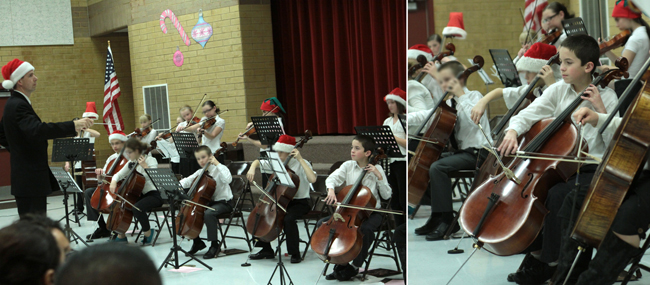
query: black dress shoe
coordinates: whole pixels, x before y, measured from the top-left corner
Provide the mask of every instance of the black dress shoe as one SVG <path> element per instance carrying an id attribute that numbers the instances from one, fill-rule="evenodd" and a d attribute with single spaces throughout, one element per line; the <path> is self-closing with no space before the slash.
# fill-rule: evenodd
<path id="1" fill-rule="evenodd" d="M 434 230 L 426 236 L 426 241 L 431 241 L 442 240 L 448 229 L 449 229 L 450 225 L 449 223 L 443 221 L 437 226 L 435 230 Z M 456 231 L 460 230 L 460 225 L 456 222 L 453 226 L 452 232 L 456 232 Z"/>
<path id="2" fill-rule="evenodd" d="M 220 247 L 213 247 L 211 246 L 208 251 L 203 257 L 205 259 L 209 259 L 216 258 L 218 254 L 220 251 Z"/>
<path id="3" fill-rule="evenodd" d="M 523 273 L 527 271 L 532 271 L 534 272 L 542 270 L 545 264 L 541 261 L 536 258 L 531 254 L 527 253 L 522 262 L 518 270 L 514 273 L 510 273 L 507 277 L 507 282 L 514 282 L 517 278 L 526 274 L 527 273 Z"/>
<path id="4" fill-rule="evenodd" d="M 440 223 L 441 222 L 439 216 L 434 213 L 427 221 L 424 225 L 420 227 L 415 229 L 415 234 L 418 235 L 426 235 L 432 232 Z"/>
<path id="5" fill-rule="evenodd" d="M 359 268 L 355 269 L 353 266 L 348 264 L 348 265 L 343 267 L 340 271 L 338 275 L 339 275 L 337 279 L 340 281 L 349 281 L 359 273 Z"/>
<path id="6" fill-rule="evenodd" d="M 87 240 L 103 238 L 112 236 L 111 235 L 111 233 L 109 230 L 101 228 L 97 228 L 93 233 L 86 236 Z"/>
<path id="7" fill-rule="evenodd" d="M 301 256 L 299 255 L 301 254 L 295 254 L 291 255 L 291 263 L 300 263 L 302 260 Z"/>
<path id="8" fill-rule="evenodd" d="M 333 272 L 327 275 L 326 275 L 325 279 L 328 280 L 337 280 L 339 277 L 339 273 L 341 266 L 341 265 L 336 264 L 338 265 L 334 265 Z"/>
<path id="9" fill-rule="evenodd" d="M 534 269 L 521 271 L 515 274 L 513 279 L 517 284 L 528 285 L 546 284 L 547 281 L 552 277 L 554 273 L 558 266 L 551 266 L 547 264 L 542 262 L 538 267 Z"/>
<path id="10" fill-rule="evenodd" d="M 273 251 L 260 250 L 258 253 L 250 255 L 250 259 L 254 260 L 267 259 L 273 259 L 275 255 Z"/>
<path id="11" fill-rule="evenodd" d="M 190 251 L 187 252 L 186 256 L 194 255 L 195 254 L 199 251 L 205 248 L 206 248 L 206 246 L 204 242 L 202 240 L 198 239 L 194 241 Z"/>

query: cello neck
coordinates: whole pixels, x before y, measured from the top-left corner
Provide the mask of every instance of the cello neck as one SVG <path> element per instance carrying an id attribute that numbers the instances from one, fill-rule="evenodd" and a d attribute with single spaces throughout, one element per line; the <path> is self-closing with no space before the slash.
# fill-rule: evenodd
<path id="1" fill-rule="evenodd" d="M 208 168 L 211 164 L 209 161 L 200 171 L 198 176 L 195 179 L 192 184 L 188 193 L 188 194 L 191 198 L 194 192 L 195 192 L 200 180 L 206 172 Z"/>

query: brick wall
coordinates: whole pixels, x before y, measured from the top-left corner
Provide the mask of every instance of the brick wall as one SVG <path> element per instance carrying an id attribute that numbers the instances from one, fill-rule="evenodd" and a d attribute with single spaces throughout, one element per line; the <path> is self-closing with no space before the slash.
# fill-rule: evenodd
<path id="1" fill-rule="evenodd" d="M 71 0 L 73 17 L 74 46 L 45 46 L 3 47 L 0 51 L 0 62 L 2 66 L 15 57 L 30 62 L 35 66 L 35 73 L 39 81 L 37 89 L 32 95 L 31 99 L 34 109 L 44 122 L 51 122 L 68 121 L 75 117 L 81 117 L 85 109 L 85 102 L 95 101 L 101 118 L 103 102 L 103 84 L 106 50 L 106 40 L 111 40 L 122 91 L 122 96 L 120 100 L 122 111 L 128 119 L 133 115 L 131 77 L 129 57 L 128 38 L 124 36 L 89 38 L 88 29 L 87 0 Z M 103 135 L 96 141 L 96 152 L 98 165 L 103 166 L 104 162 L 109 155 L 113 153 L 109 146 L 105 129 L 101 125 L 97 125 L 92 128 L 98 131 Z M 126 124 L 131 130 L 135 126 L 131 120 L 127 120 Z"/>
<path id="2" fill-rule="evenodd" d="M 261 100 L 267 97 L 275 96 L 275 78 L 273 58 L 270 4 L 261 5 L 236 5 L 203 11 L 204 20 L 213 26 L 213 35 L 204 48 L 192 40 L 189 47 L 185 46 L 173 25 L 167 20 L 168 34 L 163 34 L 159 25 L 159 16 L 161 11 L 152 11 L 147 17 L 150 21 L 131 25 L 128 27 L 132 68 L 135 112 L 133 116 L 134 120 L 144 112 L 142 97 L 142 86 L 168 83 L 168 90 L 171 116 L 170 120 L 174 123 L 180 107 L 187 104 L 195 108 L 204 93 L 223 110 L 230 110 L 222 116 L 226 122 L 223 141 L 232 141 L 245 127 L 248 117 L 259 114 L 259 107 Z M 198 20 L 198 8 L 177 11 L 192 11 L 187 14 L 175 13 L 188 35 Z M 184 54 L 184 64 L 180 67 L 175 66 L 171 57 L 178 47 Z"/>

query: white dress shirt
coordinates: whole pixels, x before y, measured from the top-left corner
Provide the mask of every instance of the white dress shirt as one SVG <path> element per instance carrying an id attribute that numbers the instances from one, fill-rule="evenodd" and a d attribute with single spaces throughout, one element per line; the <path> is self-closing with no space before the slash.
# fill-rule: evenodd
<path id="1" fill-rule="evenodd" d="M 211 199 L 216 202 L 219 201 L 227 201 L 231 200 L 233 196 L 231 191 L 230 184 L 232 181 L 232 177 L 230 171 L 227 167 L 222 164 L 216 166 L 212 164 L 208 166 L 207 173 L 215 180 L 216 184 L 215 190 Z M 191 175 L 185 178 L 183 178 L 180 182 L 183 188 L 190 188 L 195 179 L 197 178 L 202 169 L 200 169 Z"/>
<path id="2" fill-rule="evenodd" d="M 145 143 L 148 145 L 153 141 L 154 141 L 158 134 L 157 130 L 156 130 L 152 128 L 150 132 L 145 136 L 143 136 L 140 140 L 140 141 Z"/>
<path id="3" fill-rule="evenodd" d="M 307 161 L 309 168 L 308 170 L 304 169 L 298 160 L 291 158 L 287 166 L 298 175 L 300 180 L 300 184 L 294 197 L 294 199 L 302 199 L 309 198 L 310 185 L 311 185 L 306 175 L 306 171 L 310 171 L 316 175 L 311 166 Z"/>
<path id="4" fill-rule="evenodd" d="M 395 122 L 393 118 L 394 117 L 389 117 L 384 121 L 383 125 L 388 126 L 392 129 L 391 130 L 395 136 L 399 138 L 406 139 L 406 132 L 399 119 L 398 118 Z M 396 161 L 406 161 L 406 148 L 400 145 L 399 146 L 400 152 L 405 156 L 398 158 L 389 157 L 390 164 Z"/>
<path id="5" fill-rule="evenodd" d="M 603 133 L 603 137 L 608 145 L 613 142 L 611 140 L 616 132 L 622 120 L 622 117 L 614 117 L 610 123 L 608 124 Z M 608 114 L 597 113 L 599 118 L 595 129 L 599 130 L 602 126 L 609 116 Z M 646 155 L 646 162 L 644 170 L 650 170 L 650 151 L 648 151 Z"/>
<path id="6" fill-rule="evenodd" d="M 579 95 L 574 90 L 571 84 L 562 81 L 549 86 L 544 93 L 527 107 L 511 118 L 509 125 L 506 131 L 511 129 L 516 131 L 519 136 L 525 133 L 537 122 L 543 119 L 555 117 L 559 116 Z M 591 155 L 602 158 L 607 146 L 603 138 L 593 126 L 588 124 L 583 127 L 584 137 L 586 141 Z M 601 98 L 607 111 L 610 112 L 614 109 L 618 101 L 616 93 L 610 88 L 598 88 Z M 587 107 L 594 110 L 593 104 L 586 100 L 583 101 L 576 110 L 582 107 Z M 573 116 L 571 116 L 571 120 L 575 123 Z"/>
<path id="7" fill-rule="evenodd" d="M 350 160 L 345 162 L 337 169 L 329 175 L 325 182 L 328 189 L 333 189 L 338 186 L 344 185 L 346 186 L 354 184 L 363 171 L 356 161 Z M 381 208 L 380 196 L 384 199 L 388 199 L 391 197 L 392 191 L 387 181 L 387 178 L 381 166 L 378 164 L 374 166 L 381 173 L 383 180 L 378 180 L 377 176 L 372 173 L 366 174 L 362 181 L 362 185 L 368 187 L 377 200 L 376 208 Z"/>
<path id="8" fill-rule="evenodd" d="M 650 39 L 649 39 L 646 31 L 646 27 L 640 26 L 632 32 L 629 38 L 626 43 L 623 51 L 628 50 L 635 53 L 635 56 L 633 60 L 630 64 L 628 69 L 629 77 L 627 78 L 634 78 L 643 66 L 643 65 L 647 60 L 650 56 L 649 52 L 650 50 Z"/>
<path id="9" fill-rule="evenodd" d="M 503 88 L 503 98 L 507 108 L 512 109 L 515 104 L 520 97 L 523 96 L 529 85 L 523 85 L 518 87 L 509 87 Z M 539 87 L 533 90 L 534 97 L 538 97 L 543 93 L 540 91 L 546 89 L 544 88 L 540 89 Z"/>
<path id="10" fill-rule="evenodd" d="M 492 142 L 490 135 L 490 127 L 486 113 L 483 114 L 480 121 L 482 127 L 488 137 L 489 142 L 485 137 L 478 126 L 471 120 L 471 110 L 483 96 L 479 91 L 470 91 L 464 87 L 465 94 L 460 97 L 453 97 L 457 104 L 456 108 L 457 112 L 457 120 L 454 130 L 458 144 L 458 147 L 462 150 L 470 148 L 482 149 L 483 145 L 489 146 Z M 407 121 L 410 126 L 418 126 L 422 124 L 431 110 L 426 110 L 407 114 L 408 118 Z M 433 118 L 427 122 L 425 129 L 430 126 Z"/>
<path id="11" fill-rule="evenodd" d="M 143 188 L 142 195 L 146 194 L 150 191 L 157 191 L 153 183 L 150 178 L 146 173 L 143 167 L 136 161 L 134 162 L 137 166 L 136 171 L 143 175 L 145 179 L 145 184 Z M 127 178 L 128 174 L 130 170 L 127 163 L 120 171 L 113 176 L 112 181 L 120 181 Z M 157 168 L 158 164 L 156 159 L 149 155 L 146 156 L 145 162 L 149 168 Z"/>
<path id="12" fill-rule="evenodd" d="M 206 133 L 211 132 L 217 127 L 221 127 L 222 131 L 212 139 L 208 138 L 205 134 L 203 134 L 202 139 L 202 145 L 206 145 L 207 146 L 211 149 L 212 153 L 215 153 L 220 149 L 221 139 L 225 130 L 225 120 L 224 120 L 217 115 L 215 119 L 215 124 L 214 124 L 209 128 L 205 130 Z M 208 118 L 204 116 L 201 120 L 207 120 Z"/>

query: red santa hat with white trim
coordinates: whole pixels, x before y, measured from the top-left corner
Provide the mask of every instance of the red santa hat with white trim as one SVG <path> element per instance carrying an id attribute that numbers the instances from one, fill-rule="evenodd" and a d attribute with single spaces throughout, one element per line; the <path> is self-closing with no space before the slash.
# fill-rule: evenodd
<path id="1" fill-rule="evenodd" d="M 450 12 L 449 21 L 446 27 L 443 29 L 442 34 L 445 37 L 455 37 L 462 40 L 466 39 L 467 33 L 464 28 L 463 13 L 461 12 Z"/>
<path id="2" fill-rule="evenodd" d="M 28 62 L 22 61 L 18 59 L 14 59 L 9 62 L 4 66 L 3 66 L 1 71 L 4 79 L 2 83 L 3 88 L 8 90 L 13 89 L 16 83 L 26 75 L 29 71 L 33 71 L 35 68 Z"/>
<path id="3" fill-rule="evenodd" d="M 424 55 L 427 59 L 427 61 L 431 61 L 433 60 L 433 56 L 431 51 L 429 47 L 423 44 L 416 44 L 408 49 L 407 54 L 407 58 L 410 59 L 416 59 L 420 55 Z"/>
<path id="4" fill-rule="evenodd" d="M 295 137 L 287 135 L 282 135 L 274 145 L 273 150 L 277 152 L 283 152 L 290 153 L 294 148 L 296 144 L 296 140 Z"/>
<path id="5" fill-rule="evenodd" d="M 116 129 L 109 137 L 109 142 L 115 139 L 117 139 L 125 142 L 126 140 L 127 142 L 127 137 L 125 133 L 121 131 L 117 130 Z"/>
<path id="6" fill-rule="evenodd" d="M 389 99 L 401 104 L 405 107 L 406 107 L 406 92 L 400 89 L 400 88 L 396 88 L 389 93 L 389 94 L 384 97 L 384 99 L 385 103 Z"/>
<path id="7" fill-rule="evenodd" d="M 90 118 L 94 120 L 96 120 L 99 118 L 96 107 L 95 102 L 87 102 L 86 105 L 86 110 L 83 114 L 82 117 L 85 118 Z"/>
<path id="8" fill-rule="evenodd" d="M 542 67 L 546 65 L 546 64 L 550 58 L 557 54 L 557 50 L 555 46 L 539 42 L 532 45 L 526 52 L 516 63 L 516 67 L 518 72 L 525 71 L 532 72 L 536 73 L 540 71 Z"/>

